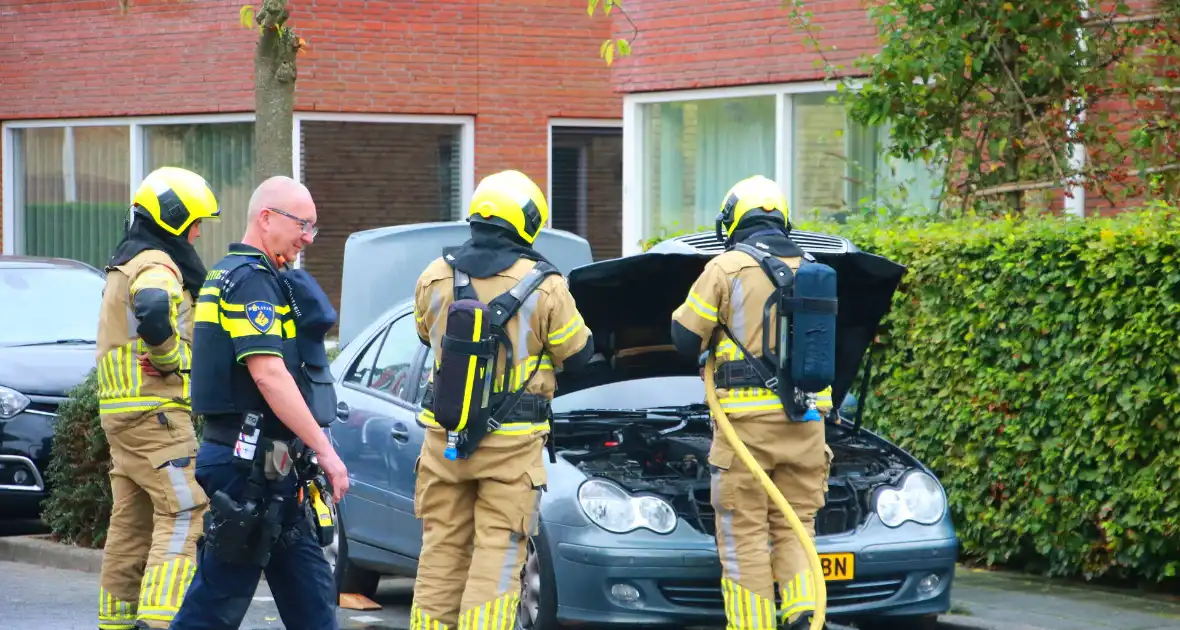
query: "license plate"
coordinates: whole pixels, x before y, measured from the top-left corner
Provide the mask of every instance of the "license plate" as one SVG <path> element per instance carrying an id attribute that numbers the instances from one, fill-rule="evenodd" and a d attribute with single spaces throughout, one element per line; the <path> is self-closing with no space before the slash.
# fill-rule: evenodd
<path id="1" fill-rule="evenodd" d="M 845 581 L 854 579 L 854 554 L 848 553 L 839 553 L 837 554 L 820 554 L 819 558 L 823 573 L 826 581 Z"/>

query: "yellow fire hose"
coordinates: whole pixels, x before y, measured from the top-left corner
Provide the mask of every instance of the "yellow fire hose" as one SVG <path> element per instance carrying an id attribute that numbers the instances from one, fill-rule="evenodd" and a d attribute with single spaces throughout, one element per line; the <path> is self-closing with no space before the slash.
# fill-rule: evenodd
<path id="1" fill-rule="evenodd" d="M 704 370 L 704 376 L 706 399 L 715 421 L 729 443 L 746 467 L 754 473 L 771 499 L 787 519 L 796 535 L 806 550 L 811 570 L 811 586 L 816 598 L 816 606 L 809 630 L 820 630 L 825 622 L 826 610 L 826 584 L 818 554 L 811 538 L 787 501 L 739 438 L 721 407 L 714 386 L 713 372 L 715 364 L 714 353 L 709 351 Z"/>

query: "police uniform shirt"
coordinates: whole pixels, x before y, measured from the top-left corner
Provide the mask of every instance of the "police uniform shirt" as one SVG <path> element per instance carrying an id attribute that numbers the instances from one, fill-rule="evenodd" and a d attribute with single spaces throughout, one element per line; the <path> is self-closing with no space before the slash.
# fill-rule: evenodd
<path id="1" fill-rule="evenodd" d="M 210 271 L 198 298 L 195 317 L 192 384 L 194 413 L 210 415 L 270 410 L 244 363 L 252 355 L 284 356 L 284 343 L 294 339 L 294 321 L 270 260 L 258 249 L 239 243 L 233 243 L 225 257 Z"/>

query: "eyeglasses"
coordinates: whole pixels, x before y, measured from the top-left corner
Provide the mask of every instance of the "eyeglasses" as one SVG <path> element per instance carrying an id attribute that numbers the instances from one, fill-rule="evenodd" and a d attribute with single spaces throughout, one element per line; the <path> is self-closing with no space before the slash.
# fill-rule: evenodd
<path id="1" fill-rule="evenodd" d="M 291 219 L 299 223 L 303 234 L 309 234 L 314 237 L 318 235 L 319 228 L 311 223 L 311 221 L 297 217 L 279 209 L 266 207 L 265 210 L 276 213 Z"/>

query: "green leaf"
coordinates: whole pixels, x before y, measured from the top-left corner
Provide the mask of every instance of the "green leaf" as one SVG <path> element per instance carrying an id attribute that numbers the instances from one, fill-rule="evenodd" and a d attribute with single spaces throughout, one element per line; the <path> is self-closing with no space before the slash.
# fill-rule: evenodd
<path id="1" fill-rule="evenodd" d="M 612 40 L 608 39 L 603 41 L 600 47 L 600 58 L 604 58 L 606 56 L 608 48 L 612 45 Z"/>
<path id="2" fill-rule="evenodd" d="M 605 57 L 606 63 L 609 67 L 612 63 L 614 58 L 615 51 L 615 47 L 609 44 L 613 43 L 608 39 L 608 46 L 605 51 Z"/>
<path id="3" fill-rule="evenodd" d="M 587 11 L 588 15 L 592 17 L 597 6 L 600 0 L 588 0 Z"/>
<path id="4" fill-rule="evenodd" d="M 629 56 L 631 53 L 631 48 L 629 42 L 625 39 L 619 38 L 617 41 L 617 45 L 618 53 L 622 56 Z"/>
<path id="5" fill-rule="evenodd" d="M 245 5 L 240 8 L 239 18 L 242 26 L 251 30 L 255 30 L 255 15 L 253 7 L 250 5 Z"/>

